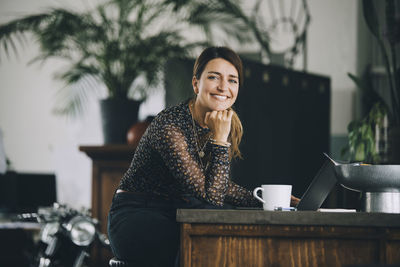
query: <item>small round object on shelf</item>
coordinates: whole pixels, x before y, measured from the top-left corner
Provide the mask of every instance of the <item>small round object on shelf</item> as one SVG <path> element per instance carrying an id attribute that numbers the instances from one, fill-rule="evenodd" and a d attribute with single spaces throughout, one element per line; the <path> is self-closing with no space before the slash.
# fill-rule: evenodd
<path id="1" fill-rule="evenodd" d="M 127 143 L 130 145 L 136 146 L 138 145 L 141 138 L 154 117 L 153 116 L 149 116 L 146 120 L 136 123 L 130 127 L 127 133 Z"/>

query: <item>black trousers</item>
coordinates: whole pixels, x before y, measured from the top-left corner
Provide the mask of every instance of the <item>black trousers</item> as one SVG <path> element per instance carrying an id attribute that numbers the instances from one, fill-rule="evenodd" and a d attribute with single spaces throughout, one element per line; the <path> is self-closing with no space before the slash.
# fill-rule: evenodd
<path id="1" fill-rule="evenodd" d="M 145 196 L 139 196 L 133 193 L 118 193 L 114 195 L 108 218 L 108 235 L 112 251 L 115 257 L 121 260 L 125 260 L 131 262 L 134 266 L 163 267 L 175 266 L 177 259 L 179 244 L 179 226 L 176 220 L 176 209 L 174 203 L 169 201 L 159 200 Z"/>

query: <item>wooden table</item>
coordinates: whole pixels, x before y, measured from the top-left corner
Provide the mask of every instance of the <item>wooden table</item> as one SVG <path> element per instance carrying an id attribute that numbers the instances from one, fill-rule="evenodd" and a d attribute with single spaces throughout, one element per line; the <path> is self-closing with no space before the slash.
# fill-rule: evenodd
<path id="1" fill-rule="evenodd" d="M 298 211 L 292 212 L 253 210 L 191 210 L 179 209 L 177 213 L 177 221 L 181 223 L 181 266 L 187 267 L 204 266 L 227 266 L 231 267 L 240 266 L 297 266 L 345 266 L 349 265 L 378 263 L 391 264 L 400 264 L 400 214 L 331 212 Z"/>

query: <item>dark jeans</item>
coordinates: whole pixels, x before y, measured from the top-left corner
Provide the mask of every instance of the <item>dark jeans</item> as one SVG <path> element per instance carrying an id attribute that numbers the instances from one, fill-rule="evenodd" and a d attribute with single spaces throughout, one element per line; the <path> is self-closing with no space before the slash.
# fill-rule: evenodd
<path id="1" fill-rule="evenodd" d="M 139 196 L 132 193 L 119 193 L 114 195 L 108 218 L 108 235 L 114 256 L 121 260 L 125 260 L 130 262 L 135 266 L 163 267 L 174 266 L 177 258 L 179 245 L 179 226 L 176 220 L 176 209 L 174 204 L 170 201 L 159 200 L 145 196 Z"/>

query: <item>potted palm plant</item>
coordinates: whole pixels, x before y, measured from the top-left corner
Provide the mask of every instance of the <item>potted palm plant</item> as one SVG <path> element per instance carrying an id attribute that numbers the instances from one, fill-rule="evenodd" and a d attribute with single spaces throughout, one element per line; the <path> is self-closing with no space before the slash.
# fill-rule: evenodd
<path id="1" fill-rule="evenodd" d="M 55 74 L 55 77 L 65 82 L 67 86 L 60 89 L 60 99 L 54 108 L 57 114 L 77 116 L 85 109 L 85 103 L 90 95 L 96 95 L 100 87 L 105 87 L 107 91 L 107 97 L 101 101 L 101 106 L 105 143 L 121 143 L 126 142 L 126 133 L 129 127 L 136 122 L 139 105 L 148 96 L 149 88 L 160 80 L 160 72 L 164 63 L 168 58 L 185 56 L 193 44 L 184 44 L 179 31 L 165 21 L 171 9 L 164 3 L 155 1 L 129 0 L 112 0 L 108 2 L 98 5 L 95 9 L 79 13 L 74 11 L 62 8 L 55 8 L 43 13 L 30 15 L 16 19 L 0 26 L 0 47 L 8 56 L 11 50 L 18 52 L 14 42 L 23 42 L 25 34 L 32 34 L 40 47 L 40 54 L 32 61 L 45 61 L 51 58 L 60 58 L 66 60 L 68 68 Z M 137 80 L 146 81 L 139 86 Z M 109 133 L 108 129 L 112 129 L 115 133 Z"/>

